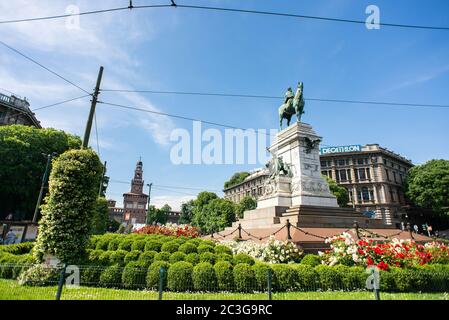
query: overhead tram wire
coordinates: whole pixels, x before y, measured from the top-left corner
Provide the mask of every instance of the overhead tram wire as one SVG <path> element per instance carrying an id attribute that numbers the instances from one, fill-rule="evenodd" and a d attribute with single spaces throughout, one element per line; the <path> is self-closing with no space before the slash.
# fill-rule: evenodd
<path id="1" fill-rule="evenodd" d="M 208 191 L 221 192 L 221 191 L 216 189 L 210 188 L 197 188 L 191 187 L 177 186 L 173 186 L 163 185 L 153 184 L 154 187 L 158 187 L 168 189 L 179 189 L 183 190 L 202 191 Z M 110 182 L 111 183 L 125 184 L 128 185 L 131 183 L 128 181 L 117 180 L 111 179 Z"/>
<path id="2" fill-rule="evenodd" d="M 77 88 L 85 93 L 89 95 L 93 95 L 92 94 L 78 85 L 73 82 L 62 76 L 56 72 L 45 66 L 34 59 L 28 56 L 16 49 L 7 44 L 1 40 L 0 39 L 0 44 L 4 46 L 10 50 L 21 56 L 35 64 L 47 71 L 66 82 Z"/>
<path id="3" fill-rule="evenodd" d="M 196 92 L 174 91 L 145 90 L 112 89 L 102 89 L 101 92 L 134 93 L 162 94 L 171 95 L 182 95 L 205 96 L 227 97 L 236 98 L 244 98 L 267 99 L 277 99 L 275 100 L 283 99 L 283 97 L 279 96 L 262 95 L 246 94 L 233 94 L 213 92 Z M 313 98 L 305 98 L 306 101 L 326 102 L 331 103 L 346 103 L 357 104 L 380 105 L 403 106 L 417 107 L 440 108 L 449 108 L 449 105 L 437 104 L 425 104 L 409 103 L 405 103 L 382 101 L 355 100 L 339 99 Z"/>
<path id="4" fill-rule="evenodd" d="M 348 19 L 328 17 L 297 14 L 267 11 L 251 10 L 244 9 L 219 7 L 176 4 L 172 0 L 170 4 L 141 5 L 135 6 L 131 5 L 126 7 L 121 7 L 89 11 L 72 14 L 65 14 L 49 16 L 29 18 L 5 20 L 0 21 L 0 25 L 5 24 L 17 23 L 66 18 L 73 16 L 81 16 L 99 14 L 111 12 L 135 10 L 140 9 L 146 9 L 167 8 L 171 7 L 198 10 L 202 10 L 235 13 L 240 13 L 269 16 L 275 16 L 289 18 L 303 19 L 323 21 L 342 23 L 348 23 L 352 24 L 365 25 L 366 21 L 362 20 Z M 379 26 L 402 28 L 415 29 L 449 31 L 449 27 L 419 25 L 390 23 L 378 23 Z"/>

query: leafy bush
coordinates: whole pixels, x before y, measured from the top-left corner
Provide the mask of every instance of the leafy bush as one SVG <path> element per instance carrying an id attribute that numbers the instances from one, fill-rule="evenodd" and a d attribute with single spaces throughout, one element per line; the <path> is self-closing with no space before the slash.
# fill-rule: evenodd
<path id="1" fill-rule="evenodd" d="M 316 267 L 315 268 L 315 269 L 319 276 L 319 281 L 322 289 L 325 290 L 331 290 L 340 289 L 341 287 L 341 279 L 340 275 L 336 270 L 335 272 L 334 268 L 326 265 L 320 265 Z"/>
<path id="2" fill-rule="evenodd" d="M 169 262 L 170 258 L 170 253 L 168 252 L 158 252 L 154 257 L 154 261 L 164 261 Z"/>
<path id="3" fill-rule="evenodd" d="M 238 292 L 248 292 L 254 290 L 256 287 L 255 275 L 254 272 L 249 264 L 244 263 L 240 263 L 235 266 L 233 271 L 235 288 Z"/>
<path id="4" fill-rule="evenodd" d="M 117 237 L 117 238 L 112 239 L 109 243 L 107 249 L 107 250 L 111 251 L 115 251 L 119 249 L 119 246 L 121 242 L 121 239 Z"/>
<path id="5" fill-rule="evenodd" d="M 174 241 L 169 241 L 171 242 L 167 242 L 162 245 L 161 250 L 163 252 L 173 253 L 178 251 L 179 245 L 180 247 L 179 243 L 178 243 Z"/>
<path id="6" fill-rule="evenodd" d="M 306 265 L 313 267 L 317 266 L 321 264 L 321 260 L 319 256 L 318 255 L 310 254 L 306 254 L 302 259 L 300 263 Z"/>
<path id="7" fill-rule="evenodd" d="M 219 289 L 224 291 L 228 291 L 232 289 L 234 285 L 234 283 L 233 268 L 231 263 L 226 261 L 219 261 L 214 265 L 214 269 L 216 274 L 218 286 Z"/>
<path id="8" fill-rule="evenodd" d="M 93 263 L 98 264 L 100 264 L 100 256 L 105 252 L 101 250 L 88 250 L 88 260 Z"/>
<path id="9" fill-rule="evenodd" d="M 197 250 L 199 254 L 207 252 L 214 253 L 214 246 L 208 245 L 210 244 L 203 244 L 205 243 L 201 244 L 197 247 Z"/>
<path id="10" fill-rule="evenodd" d="M 162 261 L 156 261 L 150 265 L 147 275 L 146 280 L 147 287 L 150 288 L 154 289 L 159 287 L 160 279 L 160 269 L 164 267 L 165 271 L 163 275 L 163 287 L 164 289 L 167 285 L 167 275 L 170 265 L 168 262 Z"/>
<path id="11" fill-rule="evenodd" d="M 126 254 L 124 261 L 126 265 L 127 264 L 133 261 L 137 261 L 139 259 L 141 252 L 136 250 L 135 250 Z"/>
<path id="12" fill-rule="evenodd" d="M 234 264 L 236 264 L 245 263 L 251 266 L 252 264 L 253 266 L 255 262 L 254 258 L 253 258 L 247 254 L 243 253 L 240 253 L 233 256 Z"/>
<path id="13" fill-rule="evenodd" d="M 192 243 L 187 242 L 181 245 L 180 246 L 178 250 L 186 254 L 195 253 L 197 252 L 197 247 L 196 245 Z"/>
<path id="14" fill-rule="evenodd" d="M 298 274 L 295 268 L 294 269 L 291 265 L 280 264 L 274 265 L 272 267 L 276 285 L 276 289 L 280 291 L 284 291 L 291 290 L 295 289 L 298 278 Z"/>
<path id="15" fill-rule="evenodd" d="M 100 282 L 99 282 L 102 287 L 117 288 L 121 286 L 122 273 L 123 269 L 120 265 L 116 264 L 108 267 L 101 273 L 100 278 Z"/>
<path id="16" fill-rule="evenodd" d="M 232 250 L 228 247 L 224 245 L 218 245 L 214 247 L 214 252 L 217 254 L 226 254 L 231 255 L 233 254 Z"/>
<path id="17" fill-rule="evenodd" d="M 361 267 L 351 267 L 340 265 L 334 267 L 334 270 L 338 273 L 341 280 L 342 287 L 346 290 L 351 290 L 362 289 L 366 287 L 366 280 L 369 275 L 365 273 L 365 269 Z"/>
<path id="18" fill-rule="evenodd" d="M 154 259 L 154 258 L 157 253 L 156 251 L 146 251 L 142 253 L 141 253 L 139 257 L 138 261 L 147 266 L 147 267 L 153 263 Z"/>
<path id="19" fill-rule="evenodd" d="M 125 258 L 128 253 L 127 251 L 121 250 L 116 250 L 111 253 L 109 257 L 109 261 L 111 265 L 116 264 L 124 264 Z"/>
<path id="20" fill-rule="evenodd" d="M 109 265 L 110 261 L 110 257 L 112 253 L 115 253 L 112 251 L 102 251 L 98 258 L 98 263 L 101 265 Z"/>
<path id="21" fill-rule="evenodd" d="M 98 250 L 108 250 L 108 248 L 110 240 L 108 237 L 104 237 L 103 235 L 103 237 L 99 239 L 96 243 L 96 245 L 95 249 Z"/>
<path id="22" fill-rule="evenodd" d="M 185 242 L 187 243 L 195 245 L 195 247 L 198 247 L 202 242 L 203 244 L 203 240 L 199 238 L 192 238 L 194 239 L 190 239 L 187 241 Z"/>
<path id="23" fill-rule="evenodd" d="M 162 243 L 160 241 L 154 240 L 149 240 L 151 241 L 147 241 L 145 245 L 145 251 L 154 251 L 159 252 L 161 251 Z"/>
<path id="24" fill-rule="evenodd" d="M 186 254 L 178 251 L 179 252 L 175 252 L 170 255 L 170 263 L 175 263 L 180 261 L 184 261 Z"/>
<path id="25" fill-rule="evenodd" d="M 214 253 L 208 252 L 204 252 L 200 254 L 199 257 L 200 262 L 207 262 L 213 265 L 215 264 L 216 260 L 216 255 Z"/>
<path id="26" fill-rule="evenodd" d="M 133 245 L 133 240 L 128 238 L 124 238 L 120 243 L 118 247 L 118 249 L 127 251 L 131 251 L 132 243 Z"/>
<path id="27" fill-rule="evenodd" d="M 233 256 L 225 253 L 220 253 L 222 254 L 218 254 L 217 257 L 216 261 L 227 261 L 232 263 L 233 261 Z"/>
<path id="28" fill-rule="evenodd" d="M 268 273 L 270 269 L 271 269 L 269 265 L 264 263 L 257 263 L 252 266 L 252 270 L 254 271 L 255 278 L 258 290 L 267 290 L 268 286 Z M 273 289 L 274 288 L 276 286 L 272 285 Z M 273 276 L 272 281 L 275 279 Z"/>
<path id="29" fill-rule="evenodd" d="M 380 286 L 380 290 L 383 292 L 392 292 L 397 291 L 395 281 L 395 272 L 390 269 L 390 271 L 385 271 L 381 270 L 379 274 Z"/>
<path id="30" fill-rule="evenodd" d="M 29 286 L 44 286 L 53 285 L 57 284 L 59 278 L 60 272 L 59 268 L 51 267 L 44 265 L 38 264 L 40 265 L 35 265 L 31 267 L 25 271 L 20 275 L 18 280 L 20 285 Z"/>
<path id="31" fill-rule="evenodd" d="M 303 291 L 314 291 L 316 290 L 319 283 L 319 275 L 315 270 L 314 268 L 309 265 L 305 264 L 300 264 L 295 266 L 298 275 L 297 284 L 298 289 L 299 289 Z"/>
<path id="32" fill-rule="evenodd" d="M 122 277 L 122 283 L 126 289 L 127 288 L 140 289 L 145 287 L 146 281 L 147 269 L 140 263 L 136 261 L 131 261 L 133 262 L 128 263 L 123 270 Z"/>
<path id="33" fill-rule="evenodd" d="M 103 267 L 93 266 L 87 266 L 80 268 L 80 284 L 86 286 L 93 286 L 98 285 L 102 271 L 104 270 Z"/>
<path id="34" fill-rule="evenodd" d="M 6 252 L 10 253 L 14 255 L 20 255 L 30 253 L 31 251 L 34 247 L 35 243 L 33 242 L 25 242 L 23 243 L 7 245 L 0 246 L 0 252 Z"/>
<path id="35" fill-rule="evenodd" d="M 217 288 L 217 277 L 214 268 L 210 263 L 206 262 L 202 262 L 194 267 L 192 277 L 194 289 L 200 291 L 215 291 Z"/>
<path id="36" fill-rule="evenodd" d="M 192 263 L 190 264 L 195 265 L 199 263 L 200 261 L 199 255 L 196 253 L 190 253 L 189 255 L 188 253 L 184 259 L 186 262 Z"/>
<path id="37" fill-rule="evenodd" d="M 167 284 L 168 288 L 173 291 L 177 291 L 182 292 L 191 290 L 193 286 L 192 280 L 193 266 L 192 264 L 184 261 L 180 261 L 171 265 L 168 271 Z"/>
<path id="38" fill-rule="evenodd" d="M 138 241 L 134 241 L 131 247 L 131 250 L 134 251 L 144 251 L 146 245 L 146 241 L 144 240 L 136 240 Z"/>

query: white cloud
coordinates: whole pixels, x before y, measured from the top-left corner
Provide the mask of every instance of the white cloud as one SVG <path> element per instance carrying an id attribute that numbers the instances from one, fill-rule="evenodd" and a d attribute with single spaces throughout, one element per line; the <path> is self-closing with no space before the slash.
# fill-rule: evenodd
<path id="1" fill-rule="evenodd" d="M 196 198 L 195 196 L 178 196 L 164 195 L 162 196 L 158 196 L 152 197 L 151 202 L 151 204 L 157 206 L 155 207 L 159 208 L 167 204 L 175 211 L 180 211 L 182 203 L 183 203 L 187 202 Z"/>

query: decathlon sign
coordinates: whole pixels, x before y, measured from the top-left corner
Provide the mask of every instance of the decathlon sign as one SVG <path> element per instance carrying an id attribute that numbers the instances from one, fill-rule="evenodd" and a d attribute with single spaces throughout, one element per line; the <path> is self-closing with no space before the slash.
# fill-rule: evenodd
<path id="1" fill-rule="evenodd" d="M 344 146 L 328 147 L 324 147 L 320 149 L 320 155 L 332 154 L 337 153 L 356 152 L 361 152 L 362 150 L 362 146 L 360 145 L 350 145 L 348 146 Z"/>

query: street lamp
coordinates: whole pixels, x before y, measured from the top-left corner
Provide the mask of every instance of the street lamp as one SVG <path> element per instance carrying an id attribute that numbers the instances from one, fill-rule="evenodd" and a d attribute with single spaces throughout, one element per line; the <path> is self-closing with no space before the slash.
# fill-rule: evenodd
<path id="1" fill-rule="evenodd" d="M 146 185 L 149 187 L 148 199 L 147 206 L 147 212 L 148 212 L 150 205 L 151 196 L 151 192 L 153 184 L 154 183 L 151 183 Z"/>

